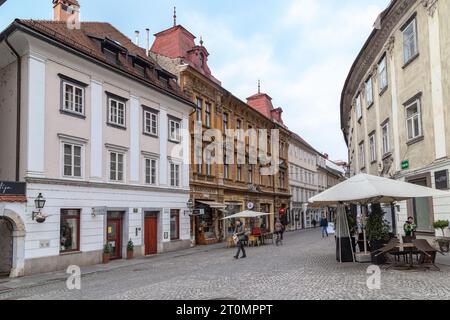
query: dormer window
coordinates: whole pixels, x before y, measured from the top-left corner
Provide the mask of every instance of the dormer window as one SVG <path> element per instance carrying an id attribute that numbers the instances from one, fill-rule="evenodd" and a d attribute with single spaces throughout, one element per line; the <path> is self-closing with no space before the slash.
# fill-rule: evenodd
<path id="1" fill-rule="evenodd" d="M 116 64 L 118 61 L 118 53 L 105 48 L 103 48 L 103 51 L 107 60 L 112 63 Z"/>
<path id="2" fill-rule="evenodd" d="M 135 69 L 139 74 L 140 75 L 143 77 L 147 76 L 146 75 L 146 68 L 138 64 L 135 64 Z"/>
<path id="3" fill-rule="evenodd" d="M 110 62 L 116 64 L 119 62 L 119 53 L 123 52 L 126 53 L 127 51 L 118 41 L 110 40 L 112 39 L 104 38 L 106 39 L 102 39 L 102 51 L 105 55 L 106 59 Z"/>

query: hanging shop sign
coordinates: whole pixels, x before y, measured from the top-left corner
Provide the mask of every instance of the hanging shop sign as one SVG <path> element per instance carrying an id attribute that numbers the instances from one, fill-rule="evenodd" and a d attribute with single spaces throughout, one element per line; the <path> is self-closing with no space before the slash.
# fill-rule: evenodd
<path id="1" fill-rule="evenodd" d="M 92 215 L 93 217 L 98 216 L 106 216 L 107 214 L 107 207 L 93 207 L 92 210 Z"/>
<path id="2" fill-rule="evenodd" d="M 410 165 L 409 160 L 406 160 L 402 162 L 401 165 L 402 170 L 406 170 L 409 169 Z"/>
<path id="3" fill-rule="evenodd" d="M 26 183 L 18 182 L 12 182 L 0 181 L 0 196 L 2 195 L 15 196 L 24 196 L 26 193 Z"/>

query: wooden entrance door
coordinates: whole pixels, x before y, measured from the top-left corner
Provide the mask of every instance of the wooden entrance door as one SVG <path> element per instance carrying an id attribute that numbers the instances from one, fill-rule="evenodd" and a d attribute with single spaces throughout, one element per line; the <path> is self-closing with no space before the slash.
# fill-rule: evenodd
<path id="1" fill-rule="evenodd" d="M 113 218 L 108 218 L 107 223 L 107 241 L 111 248 L 111 259 L 121 259 L 122 257 L 122 235 L 121 233 L 122 221 L 121 219 Z"/>
<path id="2" fill-rule="evenodd" d="M 148 215 L 146 214 L 145 218 L 144 233 L 145 255 L 150 255 L 157 254 L 157 216 L 153 215 Z"/>

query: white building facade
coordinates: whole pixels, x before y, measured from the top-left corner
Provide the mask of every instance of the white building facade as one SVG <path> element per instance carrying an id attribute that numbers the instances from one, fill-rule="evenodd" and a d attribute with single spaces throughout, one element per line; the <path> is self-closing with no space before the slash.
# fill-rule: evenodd
<path id="1" fill-rule="evenodd" d="M 318 194 L 318 183 L 319 177 L 317 165 L 318 153 L 298 135 L 292 133 L 289 142 L 289 181 L 291 193 L 290 215 L 291 229 L 297 230 L 298 229 L 311 228 L 313 220 L 319 221 L 320 215 L 320 210 L 308 208 L 308 199 Z"/>
<path id="2" fill-rule="evenodd" d="M 342 93 L 341 110 L 342 129 L 348 146 L 351 177 L 361 172 L 400 180 L 444 190 L 449 190 L 450 149 L 449 96 L 450 83 L 448 58 L 450 54 L 450 29 L 449 25 L 450 1 L 435 0 L 419 1 L 420 0 L 400 1 L 394 0 L 380 16 L 380 29 L 374 30 L 361 51 L 351 70 Z M 403 233 L 402 226 L 409 216 L 414 218 L 418 226 L 418 234 L 425 237 L 435 237 L 436 231 L 432 224 L 438 220 L 449 220 L 449 198 L 417 199 L 397 204 L 395 221 L 391 221 L 399 233 Z"/>
<path id="3" fill-rule="evenodd" d="M 139 48 L 108 24 L 82 24 L 81 30 L 70 30 L 77 33 L 74 38 L 63 30 L 59 22 L 16 21 L 0 35 L 0 101 L 0 142 L 3 151 L 0 156 L 0 181 L 14 181 L 25 184 L 24 198 L 0 196 L 0 220 L 8 224 L 10 232 L 0 238 L 6 253 L 0 256 L 3 272 L 11 267 L 11 277 L 64 269 L 69 265 L 87 265 L 101 263 L 105 243 L 112 247 L 112 258 L 121 259 L 126 257 L 128 241 L 134 241 L 134 256 L 148 255 L 190 247 L 190 217 L 187 209 L 189 197 L 189 146 L 188 121 L 193 105 L 175 88 L 171 77 L 146 59 L 145 50 Z M 46 200 L 42 213 L 48 218 L 40 224 L 33 217 L 36 210 L 35 200 L 40 193 Z M 124 67 L 130 60 L 135 68 L 132 73 Z M 45 31 L 54 31 L 55 38 Z"/>

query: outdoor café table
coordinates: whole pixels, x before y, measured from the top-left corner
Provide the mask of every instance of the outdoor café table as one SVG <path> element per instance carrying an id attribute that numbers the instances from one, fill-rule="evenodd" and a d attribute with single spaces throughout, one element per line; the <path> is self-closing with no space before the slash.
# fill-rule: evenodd
<path id="1" fill-rule="evenodd" d="M 409 269 L 411 269 L 414 267 L 413 260 L 413 252 L 416 247 L 414 244 L 410 243 L 400 243 L 395 247 L 397 248 L 401 251 L 404 252 L 408 252 L 408 253 L 410 260 L 409 265 Z"/>

